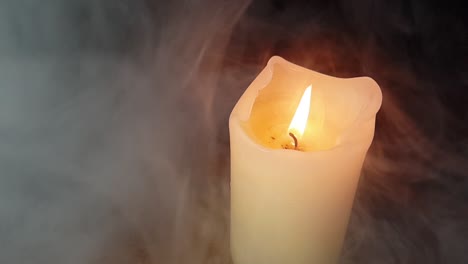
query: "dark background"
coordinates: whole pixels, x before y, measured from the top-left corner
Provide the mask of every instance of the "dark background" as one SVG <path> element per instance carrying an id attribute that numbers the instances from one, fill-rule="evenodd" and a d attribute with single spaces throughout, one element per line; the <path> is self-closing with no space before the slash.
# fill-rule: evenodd
<path id="1" fill-rule="evenodd" d="M 25 1 L 1 0 L 0 5 L 0 263 L 229 263 L 229 142 L 227 122 L 235 102 L 272 55 L 279 55 L 295 63 L 326 74 L 342 77 L 370 76 L 380 85 L 384 98 L 377 120 L 375 139 L 366 159 L 341 263 L 467 263 L 468 225 L 468 125 L 468 55 L 467 8 L 459 1 L 397 1 L 375 0 L 337 1 L 274 0 L 204 1 L 106 0 Z"/>

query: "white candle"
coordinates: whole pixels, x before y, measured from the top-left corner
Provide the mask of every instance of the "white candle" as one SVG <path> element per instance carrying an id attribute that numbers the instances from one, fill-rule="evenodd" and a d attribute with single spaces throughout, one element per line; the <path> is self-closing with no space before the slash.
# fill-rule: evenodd
<path id="1" fill-rule="evenodd" d="M 363 161 L 374 134 L 375 116 L 381 105 L 382 97 L 379 87 L 373 80 L 367 77 L 344 79 L 324 75 L 293 64 L 279 57 L 273 57 L 241 97 L 230 116 L 231 165 L 231 252 L 235 264 L 294 264 L 311 263 L 324 264 L 336 262 L 345 233 Z"/>

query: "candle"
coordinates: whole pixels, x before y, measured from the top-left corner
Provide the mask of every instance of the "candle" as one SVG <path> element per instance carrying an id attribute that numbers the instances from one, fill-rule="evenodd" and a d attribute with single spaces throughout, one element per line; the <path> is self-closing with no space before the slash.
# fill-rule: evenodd
<path id="1" fill-rule="evenodd" d="M 229 122 L 231 149 L 231 251 L 234 264 L 329 264 L 337 261 L 346 229 L 362 165 L 374 134 L 375 116 L 380 107 L 382 99 L 380 88 L 370 77 L 343 79 L 324 75 L 291 63 L 279 57 L 272 57 L 265 68 L 246 90 L 232 111 Z"/>

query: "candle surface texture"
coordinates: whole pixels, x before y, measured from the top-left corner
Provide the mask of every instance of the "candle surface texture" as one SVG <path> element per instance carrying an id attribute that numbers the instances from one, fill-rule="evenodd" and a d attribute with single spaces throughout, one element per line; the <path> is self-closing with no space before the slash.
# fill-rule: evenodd
<path id="1" fill-rule="evenodd" d="M 345 79 L 328 76 L 302 67 L 275 56 L 271 58 L 267 65 L 239 99 L 231 114 L 229 123 L 231 150 L 231 251 L 234 264 L 328 264 L 337 262 L 352 206 L 363 162 L 374 135 L 375 117 L 381 105 L 382 95 L 379 86 L 371 78 L 363 77 Z"/>

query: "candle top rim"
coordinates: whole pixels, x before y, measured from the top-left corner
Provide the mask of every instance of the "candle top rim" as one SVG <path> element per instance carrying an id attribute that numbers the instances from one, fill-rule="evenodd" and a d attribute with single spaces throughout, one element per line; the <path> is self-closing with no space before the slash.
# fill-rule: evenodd
<path id="1" fill-rule="evenodd" d="M 283 64 L 287 67 L 296 71 L 310 74 L 319 79 L 328 79 L 332 81 L 345 82 L 367 82 L 369 87 L 373 87 L 373 101 L 377 103 L 373 105 L 375 110 L 371 116 L 376 113 L 377 113 L 380 108 L 382 101 L 382 93 L 378 84 L 371 77 L 365 76 L 342 78 L 324 74 L 301 66 L 288 61 L 281 57 L 276 55 L 271 57 L 266 66 L 253 82 L 249 86 L 245 91 L 232 111 L 231 116 L 235 117 L 242 121 L 246 121 L 249 119 L 254 102 L 257 97 L 259 91 L 265 88 L 272 77 L 273 71 L 273 66 L 276 64 Z M 366 109 L 372 106 L 371 105 L 367 105 Z M 248 111 L 244 110 L 248 108 Z"/>
<path id="2" fill-rule="evenodd" d="M 273 69 L 276 64 L 280 64 L 283 66 L 300 73 L 311 75 L 313 79 L 321 79 L 331 83 L 336 82 L 339 86 L 356 87 L 364 87 L 366 93 L 369 97 L 368 103 L 363 105 L 357 117 L 346 130 L 351 129 L 374 118 L 382 103 L 382 93 L 377 83 L 371 77 L 362 77 L 342 78 L 328 75 L 314 71 L 288 61 L 278 56 L 273 56 L 268 62 L 266 66 L 262 71 L 246 90 L 234 108 L 229 119 L 230 125 L 235 125 L 240 127 L 240 129 L 244 130 L 241 124 L 247 122 L 250 118 L 252 109 L 259 92 L 266 87 L 271 80 L 273 75 Z M 311 153 L 315 153 L 335 150 L 354 142 L 339 142 L 334 146 L 328 149 L 300 152 L 300 151 L 285 149 L 277 149 L 271 148 L 258 144 L 248 136 L 244 135 L 253 143 L 265 151 L 285 152 Z"/>

